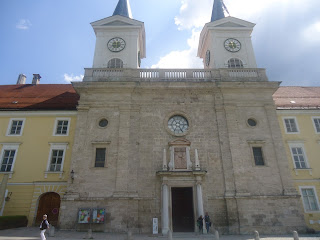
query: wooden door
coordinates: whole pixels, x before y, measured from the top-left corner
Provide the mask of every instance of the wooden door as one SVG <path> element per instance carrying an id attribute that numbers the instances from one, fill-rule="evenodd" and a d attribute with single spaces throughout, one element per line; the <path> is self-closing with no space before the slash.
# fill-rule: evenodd
<path id="1" fill-rule="evenodd" d="M 172 188 L 172 221 L 173 231 L 176 232 L 194 232 L 194 222 L 193 201 L 193 193 L 192 188 Z"/>
<path id="2" fill-rule="evenodd" d="M 40 225 L 40 224 L 43 219 L 43 215 L 46 214 L 48 215 L 48 222 L 54 226 L 57 226 L 59 214 L 60 206 L 60 198 L 59 194 L 51 192 L 50 193 L 46 193 L 42 195 L 39 201 L 38 209 L 37 214 L 36 221 L 36 225 Z"/>

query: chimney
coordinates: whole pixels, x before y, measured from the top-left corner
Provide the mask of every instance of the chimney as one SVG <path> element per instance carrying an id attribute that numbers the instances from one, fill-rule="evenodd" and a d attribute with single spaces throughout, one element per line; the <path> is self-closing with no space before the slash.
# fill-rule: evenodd
<path id="1" fill-rule="evenodd" d="M 22 85 L 26 83 L 26 76 L 23 74 L 19 74 L 19 76 L 16 84 L 18 85 Z"/>
<path id="2" fill-rule="evenodd" d="M 40 74 L 33 74 L 33 78 L 32 83 L 34 85 L 38 85 L 40 82 L 40 78 L 41 78 Z"/>

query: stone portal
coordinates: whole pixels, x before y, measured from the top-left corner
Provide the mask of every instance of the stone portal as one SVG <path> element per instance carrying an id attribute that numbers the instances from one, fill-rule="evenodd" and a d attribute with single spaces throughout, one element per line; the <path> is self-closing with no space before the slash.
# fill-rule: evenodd
<path id="1" fill-rule="evenodd" d="M 194 220 L 193 199 L 193 192 L 191 187 L 183 187 L 185 188 L 180 187 L 178 188 L 172 188 L 172 221 L 173 231 L 176 232 L 194 232 Z"/>

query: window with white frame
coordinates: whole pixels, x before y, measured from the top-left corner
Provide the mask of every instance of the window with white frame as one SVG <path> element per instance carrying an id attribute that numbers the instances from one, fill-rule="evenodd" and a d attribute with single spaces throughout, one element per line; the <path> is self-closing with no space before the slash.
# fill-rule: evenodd
<path id="1" fill-rule="evenodd" d="M 304 169 L 309 168 L 307 158 L 305 153 L 303 144 L 301 143 L 289 143 L 291 153 L 295 168 L 298 169 Z"/>
<path id="2" fill-rule="evenodd" d="M 20 136 L 22 135 L 25 119 L 10 119 L 9 127 L 8 128 L 7 132 L 7 136 Z"/>
<path id="3" fill-rule="evenodd" d="M 16 158 L 18 150 L 19 145 L 15 144 L 10 144 L 12 145 L 3 145 L 3 147 L 1 153 L 1 165 L 0 172 L 13 172 L 14 165 Z"/>
<path id="4" fill-rule="evenodd" d="M 319 211 L 319 205 L 318 200 L 316 194 L 315 188 L 313 187 L 300 187 L 301 195 L 302 195 L 303 203 L 306 212 L 307 211 Z"/>
<path id="5" fill-rule="evenodd" d="M 284 122 L 286 133 L 298 133 L 299 131 L 297 123 L 296 118 L 284 118 Z"/>
<path id="6" fill-rule="evenodd" d="M 53 136 L 68 136 L 69 134 L 70 118 L 57 118 L 55 123 L 54 132 Z"/>
<path id="7" fill-rule="evenodd" d="M 320 133 L 320 117 L 313 117 L 313 121 L 316 133 Z"/>
<path id="8" fill-rule="evenodd" d="M 47 170 L 49 172 L 61 172 L 63 171 L 63 167 L 65 156 L 66 151 L 67 147 L 67 143 L 63 143 L 59 144 L 53 143 L 51 145 L 48 163 Z"/>

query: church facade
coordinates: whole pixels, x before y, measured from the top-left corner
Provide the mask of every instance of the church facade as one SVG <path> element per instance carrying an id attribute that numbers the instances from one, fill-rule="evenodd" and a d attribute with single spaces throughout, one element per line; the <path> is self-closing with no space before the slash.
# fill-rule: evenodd
<path id="1" fill-rule="evenodd" d="M 305 225 L 299 195 L 295 189 L 288 170 L 288 163 L 272 96 L 279 86 L 279 82 L 268 81 L 265 70 L 257 68 L 251 37 L 254 24 L 234 17 L 224 17 L 221 0 L 215 0 L 211 22 L 205 25 L 200 37 L 198 53 L 204 64 L 204 69 L 140 69 L 140 63 L 146 52 L 144 23 L 130 18 L 127 0 L 120 0 L 113 16 L 91 23 L 97 37 L 93 67 L 85 69 L 84 81 L 72 84 L 80 96 L 70 170 L 74 173 L 68 184 L 67 191 L 61 202 L 60 227 L 70 229 L 87 229 L 85 225 L 79 223 L 79 212 L 86 209 L 105 209 L 105 224 L 93 224 L 91 229 L 109 232 L 151 232 L 153 218 L 158 218 L 160 232 L 167 234 L 169 230 L 176 232 L 197 232 L 196 219 L 208 211 L 215 228 L 224 233 L 243 234 L 257 230 L 262 233 L 285 233 L 292 230 L 305 230 Z"/>

